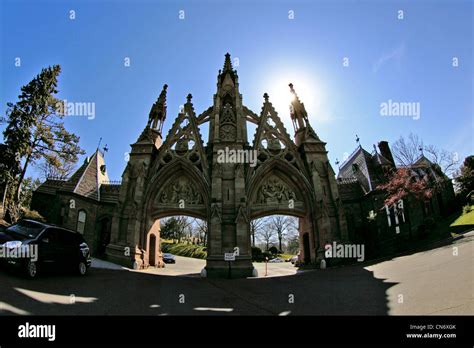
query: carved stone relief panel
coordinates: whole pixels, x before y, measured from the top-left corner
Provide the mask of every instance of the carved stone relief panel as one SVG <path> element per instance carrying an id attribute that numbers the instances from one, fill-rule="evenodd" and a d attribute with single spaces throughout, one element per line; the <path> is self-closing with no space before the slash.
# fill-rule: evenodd
<path id="1" fill-rule="evenodd" d="M 296 201 L 297 199 L 295 192 L 288 187 L 288 185 L 279 178 L 275 176 L 272 176 L 262 183 L 258 190 L 256 199 L 254 203 L 267 204 L 287 202 L 291 199 Z"/>
<path id="2" fill-rule="evenodd" d="M 169 204 L 179 203 L 182 201 L 186 204 L 203 204 L 203 198 L 201 194 L 194 183 L 186 177 L 180 177 L 182 178 L 175 179 L 168 183 L 158 196 L 158 203 L 162 203 Z"/>

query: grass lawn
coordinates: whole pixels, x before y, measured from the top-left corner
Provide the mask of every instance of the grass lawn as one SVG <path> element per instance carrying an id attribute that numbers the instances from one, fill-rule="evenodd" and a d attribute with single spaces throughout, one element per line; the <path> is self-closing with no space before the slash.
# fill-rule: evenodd
<path id="1" fill-rule="evenodd" d="M 451 227 L 465 225 L 474 225 L 474 205 L 470 207 L 472 209 L 469 213 L 463 214 L 460 216 L 450 225 Z"/>
<path id="2" fill-rule="evenodd" d="M 202 259 L 206 259 L 207 255 L 205 247 L 197 245 L 181 243 L 171 244 L 173 243 L 167 243 L 162 241 L 161 248 L 163 253 L 171 253 L 178 256 L 182 256 L 195 258 Z"/>
<path id="3" fill-rule="evenodd" d="M 283 259 L 286 260 L 293 257 L 294 255 L 295 257 L 295 255 L 283 253 L 284 254 L 278 254 L 278 258 L 279 257 Z"/>

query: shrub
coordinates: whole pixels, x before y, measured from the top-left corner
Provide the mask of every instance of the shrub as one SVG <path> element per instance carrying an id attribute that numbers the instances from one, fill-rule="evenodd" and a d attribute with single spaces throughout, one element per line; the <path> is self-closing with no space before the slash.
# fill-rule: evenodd
<path id="1" fill-rule="evenodd" d="M 252 261 L 261 261 L 263 260 L 262 251 L 260 248 L 256 247 L 252 247 L 251 249 L 252 257 Z"/>
<path id="2" fill-rule="evenodd" d="M 162 252 L 171 253 L 178 256 L 193 257 L 191 258 L 206 259 L 207 255 L 206 248 L 203 246 L 188 244 L 180 243 L 176 244 L 166 243 L 162 243 L 161 248 Z"/>
<path id="3" fill-rule="evenodd" d="M 265 260 L 267 257 L 269 261 L 271 258 L 272 260 L 273 256 L 271 253 L 267 252 L 263 252 L 262 255 L 262 260 Z"/>
<path id="4" fill-rule="evenodd" d="M 273 255 L 274 255 L 278 254 L 278 250 L 275 246 L 271 246 L 273 247 L 270 247 L 268 251 Z"/>

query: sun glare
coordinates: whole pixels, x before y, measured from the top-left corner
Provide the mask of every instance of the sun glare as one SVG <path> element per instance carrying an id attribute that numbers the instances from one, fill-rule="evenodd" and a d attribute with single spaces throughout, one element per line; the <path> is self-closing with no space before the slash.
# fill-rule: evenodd
<path id="1" fill-rule="evenodd" d="M 316 81 L 309 82 L 303 77 L 298 74 L 293 74 L 289 73 L 277 79 L 270 82 L 264 87 L 269 96 L 269 101 L 272 103 L 288 130 L 292 128 L 290 117 L 290 103 L 294 100 L 295 96 L 290 90 L 289 84 L 292 83 L 295 91 L 300 101 L 304 104 L 310 118 L 310 120 L 316 118 L 321 101 L 321 94 Z"/>

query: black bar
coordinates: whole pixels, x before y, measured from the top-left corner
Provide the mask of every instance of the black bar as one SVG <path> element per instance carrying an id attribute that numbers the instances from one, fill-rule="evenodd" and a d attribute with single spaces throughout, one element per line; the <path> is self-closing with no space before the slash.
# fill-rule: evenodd
<path id="1" fill-rule="evenodd" d="M 272 317 L 250 316 L 174 316 L 166 317 L 84 316 L 54 317 L 30 316 L 0 316 L 0 347 L 5 348 L 17 344 L 86 344 L 90 343 L 103 344 L 121 344 L 152 343 L 169 344 L 188 343 L 225 344 L 225 336 L 235 344 L 245 344 L 249 342 L 263 344 L 272 342 L 293 345 L 300 342 L 312 342 L 316 344 L 407 344 L 431 346 L 441 344 L 446 346 L 461 345 L 472 347 L 474 341 L 472 316 L 402 316 L 386 317 L 364 316 L 360 317 L 350 316 L 331 316 L 325 317 L 303 316 Z M 45 338 L 18 338 L 19 326 L 27 323 L 37 325 L 55 325 L 55 342 L 50 342 Z M 456 338 L 409 338 L 406 334 L 455 334 Z M 426 327 L 422 332 L 412 327 Z M 428 325 L 433 325 L 432 329 L 428 329 Z"/>

